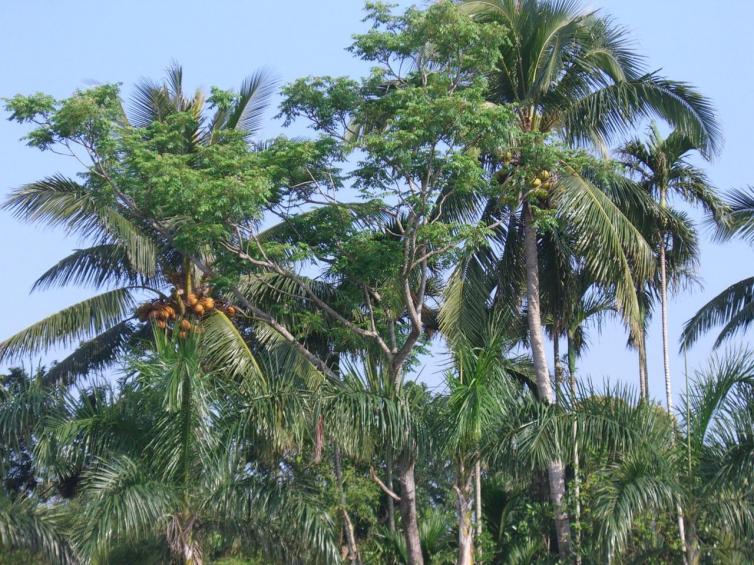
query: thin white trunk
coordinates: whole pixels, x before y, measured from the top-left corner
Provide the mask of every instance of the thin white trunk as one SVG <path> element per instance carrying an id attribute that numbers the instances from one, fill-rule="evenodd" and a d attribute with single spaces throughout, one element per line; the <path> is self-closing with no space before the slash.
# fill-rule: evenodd
<path id="1" fill-rule="evenodd" d="M 573 464 L 574 478 L 573 482 L 574 496 L 574 520 L 575 528 L 573 549 L 576 565 L 582 564 L 581 551 L 581 544 L 580 521 L 581 514 L 580 495 L 580 467 L 578 443 L 578 424 L 575 420 L 572 425 L 573 451 Z M 576 353 L 572 346 L 572 341 L 570 331 L 568 337 L 567 348 L 569 376 L 569 384 L 572 401 L 575 401 L 577 395 L 576 370 Z"/>
<path id="2" fill-rule="evenodd" d="M 401 487 L 400 500 L 399 504 L 406 543 L 408 563 L 410 565 L 423 565 L 423 560 L 416 508 L 416 488 L 414 471 L 415 467 L 415 462 L 411 453 L 404 453 L 401 458 L 401 462 L 399 470 L 399 482 Z"/>
<path id="3" fill-rule="evenodd" d="M 530 343 L 536 376 L 538 393 L 540 401 L 552 404 L 555 400 L 549 376 L 541 319 L 540 304 L 538 258 L 537 238 L 530 207 L 525 203 L 523 214 L 527 279 L 527 306 Z M 547 468 L 551 503 L 552 501 L 560 557 L 565 560 L 570 557 L 570 523 L 564 502 L 565 490 L 565 481 L 562 461 L 559 458 L 550 462 Z"/>
<path id="4" fill-rule="evenodd" d="M 472 473 L 467 472 L 464 462 L 460 461 L 458 466 L 457 477 L 455 488 L 457 499 L 458 543 L 457 565 L 473 565 L 474 561 L 474 552 L 471 495 L 471 490 Z"/>
<path id="5" fill-rule="evenodd" d="M 481 541 L 483 524 L 482 519 L 481 479 L 481 460 L 477 457 L 475 469 L 475 531 L 477 554 L 481 558 L 482 552 Z"/>
<path id="6" fill-rule="evenodd" d="M 665 383 L 666 400 L 668 413 L 672 413 L 673 409 L 672 390 L 670 367 L 669 347 L 668 324 L 667 277 L 666 254 L 664 234 L 661 234 L 659 253 L 660 273 L 660 289 L 661 319 L 663 350 L 663 363 Z M 665 209 L 665 190 L 661 191 L 661 207 Z"/>

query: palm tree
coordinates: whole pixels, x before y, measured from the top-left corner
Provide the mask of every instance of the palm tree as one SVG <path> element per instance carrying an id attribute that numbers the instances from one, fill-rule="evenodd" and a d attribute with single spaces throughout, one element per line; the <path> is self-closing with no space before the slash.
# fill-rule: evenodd
<path id="1" fill-rule="evenodd" d="M 688 203 L 700 205 L 716 219 L 722 218 L 723 209 L 722 205 L 704 172 L 687 161 L 690 155 L 696 148 L 689 136 L 677 130 L 664 139 L 655 123 L 649 129 L 647 142 L 635 139 L 622 146 L 618 153 L 628 165 L 631 171 L 638 176 L 638 180 L 649 195 L 657 201 L 662 212 L 668 208 L 668 198 L 673 195 L 679 196 Z M 669 412 L 673 411 L 671 374 L 670 369 L 668 327 L 668 266 L 667 255 L 672 242 L 670 230 L 667 222 L 663 222 L 653 240 L 657 242 L 659 270 L 659 298 L 661 309 L 661 320 L 663 347 L 663 363 L 665 383 L 666 403 Z M 695 262 L 695 257 L 687 253 L 687 262 Z M 693 227 L 688 226 L 688 230 L 694 232 Z"/>
<path id="2" fill-rule="evenodd" d="M 684 326 L 681 338 L 682 349 L 687 349 L 692 345 L 704 334 L 716 326 L 723 325 L 714 344 L 715 348 L 740 331 L 746 330 L 754 318 L 754 277 L 749 277 L 731 285 L 703 306 Z M 754 233 L 754 186 L 746 189 L 733 191 L 725 200 L 730 212 L 724 224 L 719 226 L 717 234 L 723 241 L 738 236 L 750 242 Z"/>
<path id="3" fill-rule="evenodd" d="M 545 137 L 557 133 L 568 143 L 606 143 L 613 134 L 624 131 L 638 118 L 654 113 L 688 135 L 708 152 L 716 150 L 719 133 L 708 101 L 683 83 L 669 81 L 644 70 L 639 57 L 628 47 L 626 34 L 607 18 L 581 10 L 576 2 L 555 2 L 544 0 L 509 0 L 471 1 L 465 3 L 469 11 L 479 18 L 495 18 L 508 28 L 509 33 L 501 47 L 500 71 L 491 76 L 490 101 L 516 104 L 522 130 Z M 595 275 L 604 280 L 609 274 L 617 286 L 616 298 L 629 319 L 637 320 L 638 309 L 631 263 L 643 271 L 650 271 L 648 247 L 620 210 L 625 203 L 609 198 L 590 181 L 565 163 L 561 163 L 553 187 L 553 205 L 579 236 L 577 241 Z M 545 354 L 539 299 L 537 228 L 530 198 L 519 198 L 520 216 L 518 223 L 523 228 L 527 287 L 527 306 L 530 340 L 541 399 L 546 402 L 554 401 Z M 549 472 L 561 556 L 569 554 L 569 524 L 563 505 L 564 485 L 562 464 L 554 459 Z M 520 164 L 516 154 L 520 148 L 512 148 L 510 161 Z M 520 195 L 527 193 L 527 187 L 519 185 L 512 190 Z"/>
<path id="4" fill-rule="evenodd" d="M 754 498 L 750 483 L 754 431 L 751 399 L 754 392 L 754 368 L 750 351 L 740 351 L 723 358 L 713 358 L 706 369 L 699 372 L 684 396 L 685 409 L 678 410 L 681 426 L 664 424 L 664 439 L 645 426 L 644 432 L 651 440 L 638 442 L 622 452 L 616 464 L 598 471 L 604 482 L 592 503 L 600 520 L 604 520 L 603 534 L 610 552 L 619 551 L 625 546 L 633 518 L 643 512 L 666 512 L 671 515 L 679 505 L 684 509 L 686 561 L 692 564 L 699 563 L 702 558 L 730 562 L 747 562 L 754 554 L 750 545 L 738 541 L 750 537 L 754 523 Z M 622 410 L 631 403 L 625 402 L 618 407 Z"/>
<path id="5" fill-rule="evenodd" d="M 305 482 L 270 471 L 278 465 L 283 452 L 301 448 L 306 421 L 311 411 L 306 388 L 295 373 L 278 373 L 274 359 L 268 357 L 263 373 L 245 372 L 241 378 L 229 372 L 206 372 L 202 367 L 201 345 L 207 334 L 195 334 L 187 339 L 170 338 L 163 330 L 156 330 L 154 352 L 133 361 L 129 375 L 121 382 L 118 394 L 101 385 L 77 393 L 47 386 L 0 407 L 0 428 L 9 439 L 32 416 L 36 463 L 42 477 L 63 477 L 77 497 L 68 505 L 51 505 L 62 517 L 63 532 L 79 560 L 109 560 L 109 556 L 141 546 L 166 552 L 179 562 L 201 564 L 205 558 L 206 533 L 217 532 L 270 556 L 303 559 L 314 562 L 332 562 L 336 555 L 331 522 L 306 492 Z"/>
<path id="6" fill-rule="evenodd" d="M 17 359 L 49 350 L 57 346 L 77 348 L 48 371 L 46 377 L 49 382 L 71 382 L 78 377 L 111 366 L 136 340 L 149 336 L 149 330 L 139 322 L 135 307 L 140 296 L 151 295 L 155 304 L 167 304 L 177 299 L 169 289 L 184 289 L 184 296 L 203 285 L 198 270 L 187 258 L 143 220 L 130 199 L 122 196 L 104 197 L 96 166 L 88 171 L 84 183 L 57 175 L 26 185 L 12 192 L 3 207 L 24 221 L 41 222 L 51 227 L 62 227 L 69 233 L 91 241 L 93 245 L 76 251 L 53 266 L 34 283 L 32 290 L 75 284 L 109 289 L 49 316 L 0 343 L 0 360 Z M 166 81 L 162 84 L 149 81 L 139 84 L 129 113 L 117 102 L 116 118 L 120 123 L 145 128 L 176 113 L 189 112 L 197 116 L 196 129 L 186 132 L 188 152 L 192 144 L 214 144 L 223 130 L 239 130 L 250 136 L 259 131 L 261 115 L 270 98 L 274 84 L 264 71 L 257 72 L 244 81 L 239 92 L 222 103 L 211 100 L 215 112 L 206 117 L 208 103 L 201 91 L 188 99 L 183 92 L 183 70 L 175 63 L 168 68 Z"/>
<path id="7" fill-rule="evenodd" d="M 493 317 L 489 322 L 479 321 L 486 328 L 481 331 L 482 341 L 478 343 L 461 335 L 450 335 L 449 340 L 452 344 L 453 368 L 446 373 L 446 383 L 449 389 L 440 436 L 444 438 L 445 449 L 456 467 L 456 482 L 454 488 L 457 499 L 458 539 L 458 564 L 468 565 L 474 562 L 474 548 L 472 528 L 472 502 L 476 503 L 475 511 L 478 529 L 482 514 L 478 500 L 482 493 L 478 491 L 472 500 L 472 487 L 479 489 L 480 478 L 478 474 L 482 461 L 481 444 L 493 430 L 500 413 L 504 413 L 506 400 L 516 394 L 511 390 L 513 382 L 530 379 L 530 363 L 528 359 L 511 354 L 516 341 L 507 337 L 503 325 Z M 445 331 L 450 331 L 446 323 Z"/>

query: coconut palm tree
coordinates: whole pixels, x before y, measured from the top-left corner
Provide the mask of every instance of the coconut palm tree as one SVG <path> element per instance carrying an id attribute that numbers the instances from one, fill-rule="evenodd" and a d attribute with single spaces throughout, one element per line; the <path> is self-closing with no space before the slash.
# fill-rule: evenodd
<path id="1" fill-rule="evenodd" d="M 636 138 L 619 148 L 618 153 L 637 177 L 643 188 L 656 200 L 663 211 L 668 208 L 668 197 L 678 196 L 688 203 L 700 206 L 707 212 L 717 219 L 721 218 L 724 211 L 722 205 L 704 172 L 690 163 L 688 159 L 696 148 L 689 136 L 677 130 L 664 139 L 657 126 L 654 122 L 649 129 L 646 143 Z M 673 412 L 672 387 L 669 353 L 668 322 L 668 264 L 667 257 L 671 243 L 669 229 L 665 221 L 653 239 L 658 246 L 659 299 L 661 310 L 661 322 L 663 346 L 663 363 L 665 383 L 666 403 L 669 412 Z M 687 262 L 694 262 L 696 258 L 686 253 Z M 688 226 L 688 230 L 693 231 L 693 227 Z"/>
<path id="2" fill-rule="evenodd" d="M 684 326 L 681 338 L 682 349 L 689 348 L 703 335 L 716 326 L 723 325 L 714 344 L 715 348 L 740 331 L 746 330 L 754 318 L 754 277 L 750 277 L 731 285 L 703 306 Z M 733 191 L 725 200 L 730 212 L 724 223 L 718 227 L 717 235 L 724 241 L 734 237 L 741 237 L 751 243 L 754 232 L 754 186 L 746 189 Z"/>
<path id="3" fill-rule="evenodd" d="M 77 346 L 74 350 L 45 374 L 48 381 L 72 382 L 78 377 L 109 366 L 138 339 L 149 335 L 149 329 L 140 323 L 135 308 L 138 300 L 150 295 L 155 303 L 168 303 L 172 298 L 170 288 L 186 287 L 187 293 L 203 285 L 199 273 L 190 261 L 140 217 L 131 200 L 122 196 L 104 197 L 95 163 L 83 182 L 57 175 L 26 185 L 12 192 L 2 207 L 22 220 L 60 228 L 93 244 L 76 251 L 53 266 L 34 283 L 32 291 L 71 284 L 89 286 L 107 291 L 63 309 L 32 325 L 0 343 L 0 360 L 10 360 L 48 351 L 53 348 Z M 208 115 L 209 104 L 200 90 L 191 98 L 184 94 L 182 67 L 174 64 L 168 68 L 166 81 L 162 84 L 149 81 L 138 84 L 128 112 L 118 100 L 112 119 L 118 124 L 145 128 L 176 113 L 190 113 L 196 116 L 195 127 L 186 133 L 186 152 L 194 144 L 213 144 L 224 130 L 240 130 L 250 137 L 259 131 L 261 115 L 270 98 L 274 84 L 266 72 L 260 71 L 247 78 L 236 95 L 231 95 L 222 103 L 211 98 L 213 112 Z"/>
<path id="4" fill-rule="evenodd" d="M 592 143 L 603 146 L 614 134 L 625 131 L 638 118 L 654 114 L 680 129 L 711 153 L 716 149 L 719 133 L 709 102 L 687 85 L 667 80 L 644 70 L 640 57 L 629 48 L 625 32 L 600 14 L 586 12 L 575 2 L 558 2 L 542 0 L 509 0 L 471 1 L 465 3 L 469 12 L 480 18 L 494 18 L 504 23 L 509 32 L 501 47 L 500 71 L 490 77 L 490 100 L 494 103 L 516 103 L 522 130 L 543 141 L 551 134 L 557 134 L 568 143 Z M 641 271 L 650 271 L 648 247 L 622 212 L 627 199 L 610 198 L 583 174 L 566 163 L 560 163 L 553 185 L 553 205 L 578 235 L 578 250 L 585 256 L 596 277 L 604 279 L 611 275 L 616 285 L 616 299 L 635 326 L 638 319 L 638 303 L 635 295 L 634 274 L 628 264 L 638 265 Z M 530 340 L 542 401 L 554 401 L 546 360 L 540 310 L 537 234 L 537 223 L 530 199 L 519 196 L 516 207 L 520 209 L 518 225 L 522 227 L 527 286 L 527 306 Z M 569 554 L 568 520 L 563 508 L 564 485 L 562 464 L 556 460 L 550 467 L 551 494 L 554 507 L 561 555 Z M 517 165 L 529 162 L 530 154 L 521 155 L 521 146 L 504 153 L 504 160 Z M 544 181 L 530 169 L 528 181 L 539 186 Z M 526 195 L 529 187 L 519 184 L 511 192 Z"/>

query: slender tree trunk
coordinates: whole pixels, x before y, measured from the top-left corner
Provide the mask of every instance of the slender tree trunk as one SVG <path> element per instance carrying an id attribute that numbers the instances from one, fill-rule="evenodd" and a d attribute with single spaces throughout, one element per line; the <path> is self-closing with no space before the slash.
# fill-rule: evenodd
<path id="1" fill-rule="evenodd" d="M 547 365 L 540 309 L 539 279 L 537 237 L 529 204 L 524 204 L 523 219 L 525 238 L 525 249 L 527 280 L 527 301 L 529 336 L 537 383 L 538 394 L 540 401 L 548 403 L 555 402 Z M 553 505 L 559 552 L 562 559 L 567 559 L 570 553 L 570 523 L 564 502 L 565 490 L 564 468 L 562 462 L 559 458 L 548 464 L 548 475 L 551 501 Z"/>
<path id="2" fill-rule="evenodd" d="M 673 408 L 671 373 L 670 372 L 668 316 L 666 248 L 664 232 L 661 232 L 659 250 L 660 278 L 661 329 L 662 333 L 663 365 L 665 385 L 666 403 L 668 414 L 672 416 Z M 677 511 L 678 528 L 684 554 L 684 563 L 688 563 L 693 550 L 688 542 L 685 529 L 683 509 L 678 504 Z M 666 188 L 661 186 L 660 195 L 660 205 L 663 210 L 666 206 Z"/>
<path id="3" fill-rule="evenodd" d="M 573 445 L 573 466 L 574 478 L 573 482 L 574 496 L 574 528 L 575 526 L 573 549 L 576 564 L 581 565 L 581 539 L 580 516 L 581 512 L 580 499 L 580 470 L 578 441 L 578 424 L 575 420 L 572 427 Z M 567 347 L 569 378 L 569 385 L 571 396 L 575 400 L 577 394 L 576 371 L 576 352 L 573 346 L 571 334 L 569 332 Z"/>
<path id="4" fill-rule="evenodd" d="M 478 453 L 475 468 L 474 476 L 475 490 L 475 532 L 477 555 L 481 559 L 482 551 L 481 541 L 483 528 L 482 513 L 481 484 L 481 460 Z"/>
<path id="5" fill-rule="evenodd" d="M 639 363 L 640 395 L 643 400 L 649 400 L 648 377 L 648 370 L 646 350 L 646 338 L 645 333 L 642 329 L 641 332 L 636 338 L 638 351 Z"/>
<path id="6" fill-rule="evenodd" d="M 661 320 L 663 347 L 663 363 L 665 383 L 666 400 L 668 412 L 672 413 L 673 409 L 672 390 L 670 367 L 668 325 L 667 283 L 666 247 L 665 244 L 664 234 L 661 234 L 659 252 L 660 274 L 660 292 L 661 314 Z M 661 200 L 660 204 L 663 209 L 666 205 L 666 194 L 664 188 L 661 191 Z"/>
<path id="7" fill-rule="evenodd" d="M 555 323 L 553 330 L 553 354 L 555 378 L 556 387 L 555 390 L 555 399 L 556 404 L 560 404 L 560 398 L 563 380 L 563 371 L 560 359 L 559 327 L 559 325 Z"/>
<path id="8" fill-rule="evenodd" d="M 350 563 L 357 565 L 361 563 L 353 525 L 347 510 L 346 498 L 343 483 L 341 456 L 339 447 L 336 444 L 334 452 L 334 467 L 341 511 L 343 516 L 344 526 L 348 551 L 348 559 Z"/>
<path id="9" fill-rule="evenodd" d="M 640 395 L 640 400 L 647 400 L 647 394 L 645 388 L 644 373 L 642 359 L 642 352 L 640 348 L 638 352 L 639 353 L 638 357 L 639 365 L 638 363 L 639 373 Z"/>
<path id="10" fill-rule="evenodd" d="M 471 494 L 473 474 L 468 472 L 463 461 L 459 461 L 455 488 L 457 499 L 458 541 L 458 548 L 457 565 L 473 565 L 474 561 L 474 553 Z"/>
<path id="11" fill-rule="evenodd" d="M 697 533 L 695 520 L 689 518 L 687 532 L 686 555 L 685 562 L 689 565 L 698 565 L 701 560 L 701 553 L 699 545 L 699 541 Z"/>
<path id="12" fill-rule="evenodd" d="M 407 447 L 402 455 L 399 470 L 399 481 L 401 489 L 400 496 L 400 509 L 409 565 L 423 565 L 423 557 L 419 532 L 416 505 L 415 462 L 415 457 L 411 449 Z"/>
<path id="13" fill-rule="evenodd" d="M 388 496 L 387 498 L 388 510 L 388 520 L 389 530 L 394 533 L 396 529 L 395 514 L 395 505 L 392 497 Z M 387 471 L 387 485 L 391 490 L 394 488 L 393 479 L 393 467 L 392 452 L 388 452 L 386 463 Z"/>

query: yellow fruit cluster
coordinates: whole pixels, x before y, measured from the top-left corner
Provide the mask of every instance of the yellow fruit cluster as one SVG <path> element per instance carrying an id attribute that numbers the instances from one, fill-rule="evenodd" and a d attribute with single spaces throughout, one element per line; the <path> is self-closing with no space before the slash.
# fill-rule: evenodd
<path id="1" fill-rule="evenodd" d="M 552 186 L 551 173 L 547 170 L 543 170 L 531 181 L 531 185 L 534 190 L 533 194 L 538 198 L 545 198 L 549 192 L 547 192 Z"/>
<path id="2" fill-rule="evenodd" d="M 200 331 L 196 322 L 192 323 L 191 318 L 200 318 L 215 309 L 220 309 L 230 317 L 235 316 L 237 311 L 235 307 L 218 301 L 202 292 L 189 292 L 182 300 L 183 290 L 174 290 L 173 297 L 169 299 L 165 298 L 142 304 L 136 311 L 138 319 L 143 322 L 152 321 L 159 329 L 171 329 L 178 332 L 180 338 L 186 338 L 190 330 Z M 183 316 L 178 315 L 183 310 Z"/>

